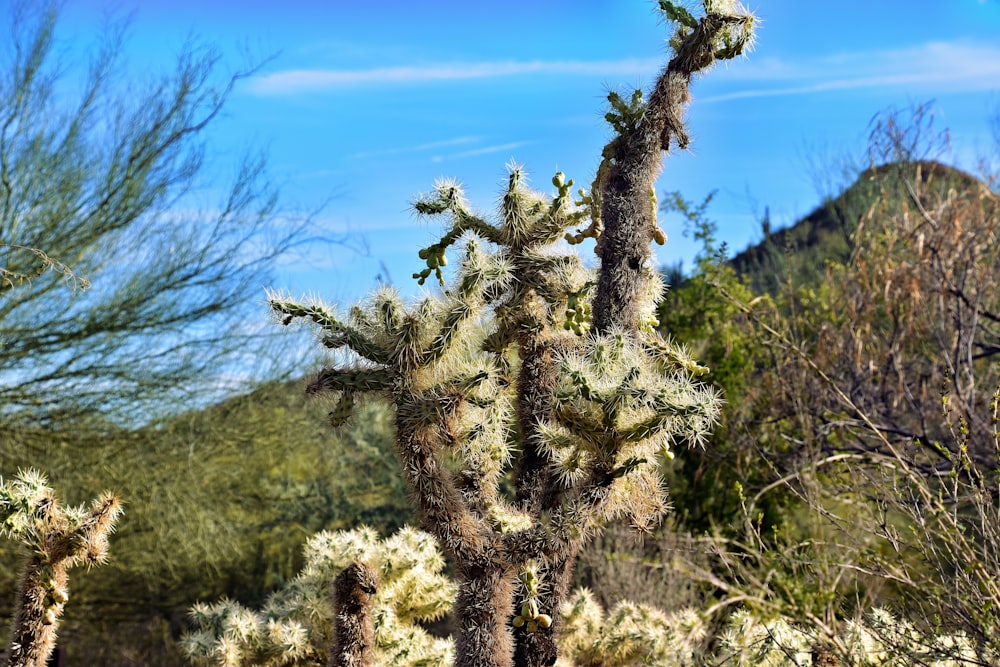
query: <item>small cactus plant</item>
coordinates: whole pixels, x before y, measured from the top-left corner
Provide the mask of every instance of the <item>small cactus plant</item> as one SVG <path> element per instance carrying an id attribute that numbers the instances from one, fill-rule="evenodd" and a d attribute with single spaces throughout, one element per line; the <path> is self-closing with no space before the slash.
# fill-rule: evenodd
<path id="1" fill-rule="evenodd" d="M 0 533 L 21 543 L 25 556 L 16 602 L 7 658 L 8 667 L 45 667 L 55 645 L 58 626 L 69 596 L 68 585 L 68 570 L 75 565 L 84 564 L 88 566 L 103 563 L 107 556 L 108 539 L 122 510 L 117 498 L 107 492 L 88 507 L 62 507 L 42 474 L 32 470 L 18 472 L 12 479 L 0 480 Z"/>
<path id="2" fill-rule="evenodd" d="M 456 586 L 442 573 L 445 562 L 432 535 L 408 527 L 383 541 L 369 527 L 356 530 L 318 533 L 307 541 L 304 568 L 293 580 L 271 595 L 261 610 L 251 610 L 232 600 L 196 605 L 191 612 L 194 629 L 183 638 L 182 646 L 195 665 L 207 667 L 248 667 L 346 665 L 356 667 L 369 664 L 399 667 L 425 667 L 448 664 L 454 659 L 452 642 L 430 636 L 417 622 L 436 620 L 451 610 Z"/>

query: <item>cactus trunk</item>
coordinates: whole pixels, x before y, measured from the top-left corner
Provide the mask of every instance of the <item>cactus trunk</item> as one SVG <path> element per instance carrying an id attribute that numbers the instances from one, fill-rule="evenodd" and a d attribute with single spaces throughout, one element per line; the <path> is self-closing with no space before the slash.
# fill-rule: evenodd
<path id="1" fill-rule="evenodd" d="M 329 658 L 329 667 L 369 667 L 373 664 L 375 644 L 372 609 L 378 585 L 378 576 L 375 570 L 367 563 L 355 561 L 340 573 L 334 581 L 334 598 L 335 620 L 334 639 Z"/>
<path id="2" fill-rule="evenodd" d="M 514 602 L 513 591 L 514 572 L 508 567 L 487 564 L 463 569 L 455 606 L 455 616 L 460 627 L 456 639 L 456 667 L 510 667 L 513 663 L 514 650 L 512 629 L 509 623 Z"/>
<path id="3" fill-rule="evenodd" d="M 40 555 L 33 553 L 26 562 L 21 580 L 11 633 L 10 649 L 7 663 L 9 667 L 44 667 L 55 647 L 58 626 L 67 598 L 67 569 L 64 562 L 45 563 Z"/>

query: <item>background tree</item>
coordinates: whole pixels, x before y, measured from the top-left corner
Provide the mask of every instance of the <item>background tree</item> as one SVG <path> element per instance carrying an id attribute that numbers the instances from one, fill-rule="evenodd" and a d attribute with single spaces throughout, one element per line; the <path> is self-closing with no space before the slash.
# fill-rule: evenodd
<path id="1" fill-rule="evenodd" d="M 219 79 L 219 57 L 209 48 L 190 43 L 182 50 L 173 73 L 126 85 L 122 52 L 123 26 L 111 26 L 78 81 L 67 75 L 78 70 L 58 61 L 58 3 L 17 1 L 4 5 L 10 17 L 0 67 L 0 261 L 8 286 L 14 276 L 31 277 L 20 290 L 6 291 L 0 305 L 0 411 L 3 438 L 27 438 L 32 431 L 70 420 L 138 424 L 191 403 L 204 402 L 234 388 L 231 378 L 244 376 L 266 337 L 247 325 L 247 309 L 280 253 L 290 248 L 300 231 L 294 221 L 276 227 L 277 195 L 266 179 L 264 158 L 250 154 L 237 166 L 230 186 L 213 183 L 204 132 L 218 115 L 239 75 Z M 87 291 L 66 290 L 58 272 L 40 270 L 48 266 L 68 266 L 92 284 Z M 219 195 L 210 204 L 205 192 Z"/>

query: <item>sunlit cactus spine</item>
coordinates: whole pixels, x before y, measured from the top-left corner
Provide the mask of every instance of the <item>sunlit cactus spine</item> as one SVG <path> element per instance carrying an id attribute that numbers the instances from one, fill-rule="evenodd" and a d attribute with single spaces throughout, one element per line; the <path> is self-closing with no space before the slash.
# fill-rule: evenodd
<path id="1" fill-rule="evenodd" d="M 304 569 L 281 589 L 272 594 L 261 610 L 252 610 L 230 600 L 196 605 L 190 614 L 194 629 L 183 637 L 182 646 L 193 664 L 213 667 L 363 665 L 414 667 L 449 664 L 453 659 L 452 642 L 429 635 L 417 622 L 436 620 L 451 610 L 456 586 L 442 574 L 445 562 L 432 536 L 407 527 L 388 539 L 380 539 L 372 529 L 364 528 L 356 530 L 318 533 L 306 543 Z M 353 643 L 356 639 L 367 644 L 371 638 L 371 650 Z"/>
<path id="2" fill-rule="evenodd" d="M 564 628 L 560 644 L 560 657 L 556 667 L 624 667 L 632 665 L 651 665 L 675 667 L 688 667 L 698 664 L 706 664 L 702 649 L 706 633 L 705 625 L 699 613 L 689 609 L 668 614 L 650 606 L 622 601 L 606 612 L 587 589 L 577 589 L 561 609 Z"/>
<path id="3" fill-rule="evenodd" d="M 417 253 L 426 266 L 413 275 L 422 284 L 433 277 L 442 289 L 408 305 L 390 288 L 381 288 L 367 301 L 343 314 L 316 301 L 302 302 L 274 292 L 269 303 L 283 325 L 302 320 L 314 326 L 326 348 L 348 352 L 346 360 L 319 373 L 309 391 L 333 394 L 339 400 L 331 419 L 341 421 L 359 397 L 379 393 L 393 402 L 396 412 L 396 448 L 424 528 L 436 536 L 451 559 L 458 579 L 456 654 L 458 667 L 498 667 L 552 664 L 556 657 L 557 609 L 568 593 L 571 572 L 581 545 L 607 520 L 623 517 L 644 528 L 655 522 L 666 507 L 657 464 L 676 444 L 700 444 L 718 412 L 718 398 L 694 379 L 703 369 L 655 331 L 655 308 L 663 288 L 651 263 L 651 243 L 666 240 L 656 221 L 654 186 L 663 150 L 688 143 L 681 119 L 692 75 L 716 60 L 735 56 L 748 45 L 753 21 L 733 3 L 705 0 L 705 16 L 692 22 L 671 3 L 660 2 L 665 14 L 678 22 L 675 55 L 647 99 L 639 91 L 627 101 L 613 93 L 608 119 L 615 131 L 589 193 L 578 189 L 561 172 L 552 179 L 553 193 L 531 189 L 522 168 L 512 165 L 494 217 L 476 214 L 456 181 L 442 181 L 413 204 L 418 215 L 443 220 L 445 231 L 439 240 Z M 596 273 L 587 270 L 562 239 L 578 242 L 593 237 L 601 264 Z M 519 576 L 532 567 L 540 584 L 533 592 Z M 500 481 L 512 472 L 513 494 L 505 494 Z"/>
<path id="4" fill-rule="evenodd" d="M 963 665 L 996 665 L 996 658 L 963 633 L 934 634 L 918 628 L 884 608 L 875 608 L 860 619 L 847 620 L 839 624 L 833 637 L 820 633 L 813 627 L 799 625 L 786 618 L 761 619 L 746 610 L 739 610 L 730 615 L 720 636 L 716 662 L 740 666 L 793 667 L 800 665 L 855 665 L 859 667 L 908 667 L 912 665 L 925 665 L 929 667 L 959 667 Z"/>
<path id="5" fill-rule="evenodd" d="M 118 499 L 106 492 L 88 507 L 62 507 L 41 473 L 30 470 L 20 472 L 12 478 L 0 482 L 0 533 L 21 543 L 25 556 L 16 602 L 7 657 L 8 667 L 45 667 L 55 647 L 58 625 L 69 597 L 68 584 L 68 569 L 81 563 L 90 566 L 104 562 L 107 557 L 108 539 L 122 510 Z"/>

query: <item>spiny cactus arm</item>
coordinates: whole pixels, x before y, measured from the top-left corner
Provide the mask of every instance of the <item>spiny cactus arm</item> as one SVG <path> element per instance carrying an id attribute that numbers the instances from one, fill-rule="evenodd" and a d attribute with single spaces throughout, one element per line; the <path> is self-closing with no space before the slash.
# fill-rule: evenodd
<path id="1" fill-rule="evenodd" d="M 700 377 L 709 373 L 711 369 L 700 364 L 691 356 L 686 348 L 677 344 L 670 339 L 665 339 L 659 335 L 643 337 L 642 343 L 647 353 L 665 367 L 678 369 L 689 374 L 694 377 Z"/>
<path id="2" fill-rule="evenodd" d="M 661 0 L 660 5 L 667 17 L 680 23 L 672 44 L 676 53 L 654 85 L 648 103 L 644 103 L 639 90 L 628 103 L 615 93 L 609 96 L 612 108 L 607 117 L 618 135 L 604 148 L 604 159 L 591 192 L 603 226 L 597 249 L 602 264 L 594 304 L 594 328 L 599 332 L 620 328 L 634 333 L 638 328 L 643 306 L 641 297 L 646 283 L 652 276 L 650 242 L 662 233 L 656 225 L 656 207 L 651 196 L 656 178 L 661 170 L 661 151 L 667 151 L 675 141 L 680 148 L 686 148 L 688 140 L 683 121 L 683 110 L 688 101 L 692 76 L 720 59 L 735 57 L 748 48 L 752 38 L 753 16 L 744 12 L 731 0 L 703 0 L 705 15 L 696 21 L 688 14 L 681 13 L 674 3 Z"/>
<path id="3" fill-rule="evenodd" d="M 619 436 L 622 443 L 635 443 L 656 438 L 668 432 L 672 432 L 679 436 L 693 436 L 698 433 L 707 433 L 710 427 L 714 423 L 717 411 L 696 403 L 684 405 L 679 405 L 661 395 L 656 402 L 656 412 L 650 417 L 620 431 Z"/>
<path id="4" fill-rule="evenodd" d="M 574 201 L 570 193 L 575 181 L 571 179 L 567 181 L 564 172 L 558 172 L 551 181 L 557 189 L 557 194 L 552 200 L 546 212 L 531 229 L 528 241 L 530 245 L 537 247 L 546 246 L 560 239 L 565 237 L 568 228 L 581 223 L 589 214 L 589 210 L 586 205 L 587 200 Z"/>
<path id="5" fill-rule="evenodd" d="M 500 200 L 499 211 L 502 221 L 500 227 L 503 237 L 503 245 L 516 250 L 536 245 L 533 233 L 539 221 L 551 204 L 548 197 L 527 187 L 528 177 L 521 165 L 508 164 L 508 184 Z"/>
<path id="6" fill-rule="evenodd" d="M 426 268 L 412 275 L 422 286 L 433 271 L 440 284 L 444 286 L 444 278 L 441 268 L 448 265 L 446 250 L 467 232 L 471 231 L 486 240 L 498 244 L 503 242 L 504 236 L 502 232 L 482 218 L 473 214 L 470 210 L 461 187 L 457 182 L 450 180 L 443 180 L 435 184 L 435 188 L 431 193 L 419 196 L 413 203 L 414 210 L 421 216 L 432 216 L 447 214 L 451 221 L 451 226 L 439 241 L 419 251 L 419 257 L 426 262 Z"/>
<path id="7" fill-rule="evenodd" d="M 477 312 L 476 308 L 471 304 L 462 300 L 456 300 L 447 311 L 442 322 L 438 333 L 422 351 L 419 357 L 418 365 L 426 366 L 441 358 L 449 348 L 459 333 L 463 324 Z"/>
<path id="8" fill-rule="evenodd" d="M 452 228 L 442 239 L 442 244 L 446 247 L 455 241 L 467 231 L 472 231 L 490 242 L 501 244 L 503 239 L 502 232 L 471 212 L 461 187 L 456 181 L 445 179 L 436 183 L 433 193 L 419 196 L 414 202 L 413 207 L 418 214 L 428 216 L 449 213 L 452 223 Z"/>
<path id="9" fill-rule="evenodd" d="M 425 401 L 418 397 L 410 396 L 397 401 L 396 422 L 396 443 L 405 477 L 411 490 L 424 528 L 436 536 L 448 552 L 461 562 L 468 562 L 482 554 L 489 541 L 492 531 L 484 519 L 473 512 L 464 498 L 458 481 L 442 462 L 442 451 L 454 443 L 455 411 L 460 400 L 453 400 L 449 406 L 437 401 Z"/>
<path id="10" fill-rule="evenodd" d="M 93 502 L 89 511 L 70 536 L 70 556 L 73 564 L 83 563 L 89 566 L 103 563 L 107 560 L 108 550 L 108 538 L 114 532 L 115 526 L 123 511 L 120 500 L 108 491 Z"/>
<path id="11" fill-rule="evenodd" d="M 392 371 L 384 368 L 370 368 L 349 367 L 345 368 L 326 368 L 320 371 L 316 377 L 307 387 L 307 393 L 314 394 L 333 392 L 348 392 L 373 393 L 386 392 L 392 388 L 397 375 Z"/>
<path id="12" fill-rule="evenodd" d="M 270 292 L 267 297 L 268 305 L 278 318 L 282 324 L 286 326 L 299 319 L 307 320 L 318 326 L 323 333 L 321 341 L 324 346 L 330 349 L 348 348 L 363 358 L 378 364 L 385 364 L 389 361 L 387 352 L 356 328 L 344 322 L 322 305 L 317 303 L 303 303 L 279 292 Z"/>

